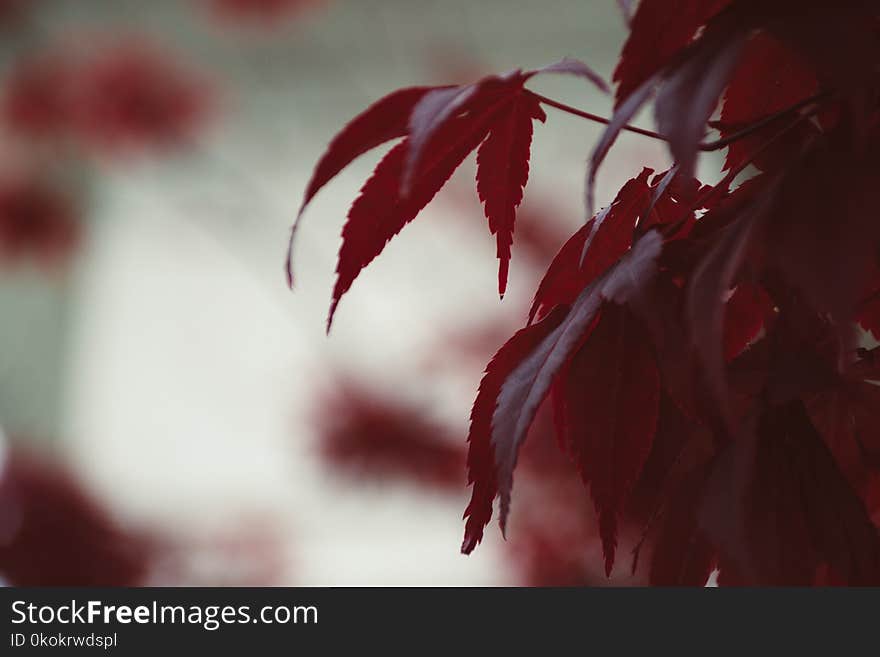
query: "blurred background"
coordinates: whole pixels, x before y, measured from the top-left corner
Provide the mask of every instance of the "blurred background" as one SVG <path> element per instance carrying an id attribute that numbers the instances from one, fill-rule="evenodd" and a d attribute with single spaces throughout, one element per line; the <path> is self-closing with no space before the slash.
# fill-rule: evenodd
<path id="1" fill-rule="evenodd" d="M 557 448 L 546 417 L 533 430 L 517 479 L 509 541 L 503 542 L 493 522 L 482 545 L 468 558 L 459 554 L 466 500 L 465 441 L 470 405 L 488 357 L 522 324 L 537 281 L 559 246 L 582 222 L 583 166 L 599 127 L 553 110 L 534 134 L 531 177 L 518 219 L 508 295 L 497 299 L 495 248 L 474 190 L 472 157 L 421 215 L 362 274 L 342 303 L 329 338 L 324 330 L 344 214 L 382 152 L 366 153 L 322 191 L 308 210 L 293 254 L 298 285 L 290 292 L 282 272 L 288 232 L 312 168 L 335 132 L 368 104 L 401 86 L 468 82 L 489 73 L 546 65 L 566 55 L 581 58 L 609 80 L 627 28 L 614 0 L 152 0 L 0 0 L 0 346 L 0 426 L 4 435 L 0 495 L 0 578 L 12 584 L 411 585 L 604 584 L 589 497 Z M 667 167 L 665 152 L 650 140 L 623 135 L 599 177 L 599 205 L 643 166 Z M 580 79 L 552 76 L 529 83 L 536 91 L 607 116 L 612 102 Z M 620 559 L 610 583 L 629 582 L 629 561 Z"/>

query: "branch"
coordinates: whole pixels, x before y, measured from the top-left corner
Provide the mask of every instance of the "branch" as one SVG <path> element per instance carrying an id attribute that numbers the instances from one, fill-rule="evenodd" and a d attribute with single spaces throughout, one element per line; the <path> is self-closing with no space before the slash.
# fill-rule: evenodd
<path id="1" fill-rule="evenodd" d="M 699 144 L 698 151 L 709 152 L 719 150 L 737 141 L 747 137 L 775 122 L 792 114 L 809 105 L 820 102 L 830 96 L 830 92 L 822 92 L 802 100 L 784 109 L 764 117 L 736 132 L 724 138 Z M 581 118 L 606 125 L 610 123 L 610 119 L 588 112 L 579 109 L 536 93 L 532 92 L 539 102 Z M 666 142 L 670 141 L 667 137 L 657 132 L 626 124 L 621 129 L 654 139 Z"/>

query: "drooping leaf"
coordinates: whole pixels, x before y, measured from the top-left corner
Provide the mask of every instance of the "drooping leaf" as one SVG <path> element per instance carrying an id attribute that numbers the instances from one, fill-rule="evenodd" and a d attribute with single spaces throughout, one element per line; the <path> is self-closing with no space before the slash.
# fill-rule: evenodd
<path id="1" fill-rule="evenodd" d="M 836 321 L 848 324 L 856 313 L 860 295 L 875 265 L 880 239 L 880 223 L 874 220 L 876 191 L 880 180 L 880 167 L 864 150 L 853 152 L 845 138 L 839 134 L 834 138 L 829 138 L 787 169 L 768 221 L 766 240 L 769 260 L 817 311 L 830 314 Z M 822 190 L 821 194 L 805 193 L 805 190 Z"/>
<path id="2" fill-rule="evenodd" d="M 469 448 L 467 457 L 468 481 L 472 486 L 471 499 L 465 511 L 466 529 L 461 551 L 466 554 L 470 553 L 482 539 L 484 528 L 491 518 L 493 503 L 498 490 L 494 450 L 492 442 L 492 423 L 498 396 L 506 380 L 525 358 L 557 328 L 567 313 L 567 307 L 559 306 L 555 311 L 547 316 L 543 321 L 519 331 L 495 354 L 486 369 L 471 414 L 471 424 L 468 439 Z"/>
<path id="3" fill-rule="evenodd" d="M 320 159 L 306 188 L 300 210 L 300 214 L 320 189 L 358 156 L 386 142 L 406 135 L 409 118 L 413 108 L 430 91 L 444 89 L 433 87 L 411 87 L 395 91 L 374 103 L 348 123 L 333 139 Z"/>
<path id="4" fill-rule="evenodd" d="M 651 77 L 629 95 L 615 110 L 605 129 L 593 149 L 589 158 L 585 180 L 585 205 L 588 217 L 593 217 L 595 205 L 595 185 L 599 168 L 622 130 L 654 93 L 657 79 Z"/>
<path id="5" fill-rule="evenodd" d="M 386 142 L 406 135 L 409 117 L 416 103 L 435 87 L 410 87 L 393 92 L 373 104 L 349 122 L 333 139 L 319 161 L 306 188 L 297 218 L 292 228 L 286 266 L 288 283 L 292 285 L 293 279 L 291 252 L 296 229 L 303 213 L 309 203 L 321 188 L 360 155 Z"/>
<path id="6" fill-rule="evenodd" d="M 706 475 L 704 469 L 697 469 L 676 485 L 668 497 L 651 557 L 649 581 L 652 586 L 705 586 L 714 564 L 714 549 L 700 528 L 697 516 Z"/>
<path id="7" fill-rule="evenodd" d="M 571 306 L 570 310 L 553 330 L 545 335 L 528 351 L 511 348 L 518 361 L 500 371 L 500 375 L 493 369 L 484 378 L 474 408 L 469 441 L 480 449 L 474 459 L 479 463 L 483 463 L 487 442 L 494 451 L 494 472 L 480 467 L 470 469 L 475 489 L 470 507 L 483 510 L 468 512 L 469 520 L 463 550 L 470 551 L 475 546 L 491 514 L 486 512 L 496 491 L 500 498 L 500 526 L 504 532 L 509 511 L 513 476 L 519 449 L 539 407 L 546 397 L 557 374 L 591 328 L 604 299 L 623 304 L 649 282 L 654 273 L 655 264 L 662 248 L 662 239 L 654 230 L 643 237 L 614 267 L 584 289 Z"/>
<path id="8" fill-rule="evenodd" d="M 799 55 L 766 33 L 759 33 L 748 41 L 726 91 L 721 113 L 719 130 L 722 137 L 728 137 L 756 122 L 812 96 L 816 92 L 817 84 L 815 76 Z M 781 126 L 778 122 L 772 123 L 750 136 L 730 144 L 725 162 L 725 169 L 735 169 L 751 159 L 757 167 L 770 168 L 785 164 L 785 157 L 799 148 L 817 131 L 812 123 L 804 121 L 788 132 L 782 140 L 760 154 L 757 158 L 752 158 Z"/>
<path id="9" fill-rule="evenodd" d="M 729 361 L 736 357 L 753 342 L 772 317 L 773 311 L 772 302 L 766 293 L 759 285 L 748 282 L 740 282 L 725 305 L 723 333 L 725 361 Z"/>
<path id="10" fill-rule="evenodd" d="M 764 215 L 768 202 L 766 198 L 752 199 L 750 187 L 737 194 L 737 200 L 717 209 L 717 214 L 724 222 L 728 216 L 736 217 L 719 232 L 712 246 L 694 271 L 688 286 L 688 298 L 686 310 L 690 336 L 697 354 L 705 369 L 708 386 L 727 421 L 731 420 L 724 369 L 724 348 L 723 338 L 726 294 L 733 286 L 735 277 L 748 252 L 755 228 Z"/>
<path id="11" fill-rule="evenodd" d="M 707 121 L 713 112 L 738 60 L 746 35 L 743 31 L 733 31 L 726 24 L 720 27 L 710 26 L 695 45 L 687 58 L 670 72 L 655 101 L 655 118 L 659 132 L 668 140 L 670 151 L 681 174 L 688 177 L 693 176 L 699 145 L 705 134 Z"/>
<path id="12" fill-rule="evenodd" d="M 409 138 L 395 146 L 381 161 L 350 209 L 343 231 L 343 243 L 339 253 L 336 282 L 328 320 L 328 331 L 338 303 L 362 269 L 382 251 L 386 243 L 417 215 L 422 208 L 431 200 L 469 153 L 476 148 L 486 135 L 496 108 L 491 106 L 481 113 L 457 118 L 444 124 L 432 140 L 408 196 L 404 199 L 399 194 L 401 178 L 409 145 Z"/>
<path id="13" fill-rule="evenodd" d="M 622 105 L 635 90 L 669 64 L 677 53 L 686 47 L 705 23 L 727 5 L 731 0 L 641 0 L 631 22 L 631 32 L 624 46 L 612 79 L 618 83 L 616 95 L 616 107 Z"/>
<path id="14" fill-rule="evenodd" d="M 793 402 L 783 406 L 765 410 L 759 419 L 756 434 L 754 473 L 746 498 L 746 529 L 750 550 L 746 572 L 752 572 L 764 583 L 799 585 L 811 584 L 820 565 L 827 564 L 847 583 L 880 583 L 880 540 L 877 529 L 867 515 L 863 502 L 855 495 L 811 422 L 801 402 Z"/>
<path id="15" fill-rule="evenodd" d="M 634 226 L 642 209 L 647 206 L 650 194 L 648 180 L 653 171 L 646 168 L 637 177 L 628 181 L 611 204 L 572 236 L 560 250 L 549 267 L 537 290 L 530 312 L 529 321 L 560 302 L 570 304 L 583 288 L 603 273 L 619 259 L 631 246 Z"/>
<path id="16" fill-rule="evenodd" d="M 570 57 L 565 57 L 559 61 L 530 72 L 528 77 L 545 73 L 554 73 L 572 75 L 588 80 L 603 93 L 607 93 L 610 91 L 606 82 L 601 76 L 583 62 L 577 59 Z"/>
<path id="17" fill-rule="evenodd" d="M 528 181 L 530 149 L 534 120 L 544 121 L 546 116 L 538 101 L 530 94 L 520 93 L 496 118 L 485 140 L 479 148 L 477 156 L 477 192 L 484 206 L 490 230 L 497 237 L 497 255 L 499 259 L 499 293 L 503 296 L 506 289 L 516 210 L 522 200 L 524 187 Z"/>
<path id="18" fill-rule="evenodd" d="M 617 518 L 640 472 L 650 450 L 657 422 L 660 392 L 659 376 L 649 337 L 640 323 L 625 307 L 610 303 L 604 306 L 596 326 L 567 364 L 561 381 L 563 422 L 568 446 L 580 470 L 584 483 L 589 486 L 599 517 L 599 527 L 604 549 L 606 574 L 610 574 L 613 565 L 617 540 Z"/>
<path id="19" fill-rule="evenodd" d="M 419 167 L 424 149 L 436 131 L 450 119 L 472 111 L 481 105 L 492 104 L 502 99 L 519 95 L 528 80 L 542 73 L 561 73 L 574 75 L 587 79 L 602 91 L 607 91 L 607 86 L 602 78 L 582 62 L 572 58 L 565 58 L 560 61 L 542 68 L 529 71 L 514 70 L 503 75 L 486 76 L 474 84 L 436 89 L 424 95 L 414 107 L 410 116 L 408 131 L 411 142 L 401 182 L 401 194 L 407 197 L 414 176 Z"/>

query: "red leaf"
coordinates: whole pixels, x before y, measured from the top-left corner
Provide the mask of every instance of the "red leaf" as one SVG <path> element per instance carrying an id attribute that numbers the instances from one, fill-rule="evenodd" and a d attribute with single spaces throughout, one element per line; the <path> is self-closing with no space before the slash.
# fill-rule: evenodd
<path id="1" fill-rule="evenodd" d="M 705 369 L 708 387 L 729 423 L 731 419 L 724 368 L 724 349 L 723 334 L 726 305 L 724 297 L 731 288 L 739 269 L 749 250 L 755 227 L 764 215 L 768 201 L 766 197 L 753 198 L 753 186 L 742 186 L 728 203 L 717 208 L 715 215 L 711 213 L 698 222 L 698 226 L 717 221 L 724 222 L 728 216 L 736 217 L 720 230 L 714 242 L 694 271 L 688 286 L 687 317 L 690 337 Z"/>
<path id="2" fill-rule="evenodd" d="M 565 57 L 559 61 L 528 73 L 529 78 L 530 76 L 546 73 L 553 73 L 573 75 L 588 80 L 601 91 L 605 93 L 609 93 L 609 88 L 605 80 L 583 62 L 574 58 L 569 57 Z"/>
<path id="3" fill-rule="evenodd" d="M 731 0 L 641 0 L 631 23 L 631 33 L 625 44 L 612 79 L 618 83 L 616 95 L 616 108 L 620 106 L 633 92 L 672 61 L 674 56 L 688 45 L 697 33 L 700 27 L 728 4 Z"/>
<path id="4" fill-rule="evenodd" d="M 863 304 L 859 311 L 858 322 L 861 327 L 872 334 L 875 340 L 880 340 L 880 289 L 867 300 Z"/>
<path id="5" fill-rule="evenodd" d="M 641 211 L 647 207 L 650 197 L 648 180 L 653 171 L 645 167 L 639 176 L 628 181 L 611 204 L 572 236 L 561 249 L 552 262 L 538 288 L 530 311 L 529 320 L 559 303 L 570 304 L 583 288 L 611 267 L 632 245 L 633 229 Z"/>
<path id="6" fill-rule="evenodd" d="M 848 326 L 856 315 L 859 299 L 874 268 L 880 240 L 880 223 L 874 220 L 876 191 L 880 182 L 880 168 L 872 155 L 861 149 L 854 151 L 845 136 L 837 132 L 788 169 L 769 217 L 766 239 L 769 260 L 804 297 L 814 310 L 829 314 L 836 321 Z M 822 190 L 822 193 L 810 193 L 806 190 Z"/>
<path id="7" fill-rule="evenodd" d="M 655 101 L 655 118 L 659 132 L 668 139 L 670 151 L 681 174 L 687 177 L 693 176 L 699 145 L 705 134 L 707 121 L 713 112 L 739 58 L 746 34 L 743 29 L 735 29 L 726 21 L 722 24 L 710 25 L 684 61 L 670 72 Z"/>
<path id="8" fill-rule="evenodd" d="M 401 190 L 404 196 L 408 195 L 414 175 L 418 169 L 424 149 L 438 129 L 452 118 L 472 112 L 477 108 L 519 95 L 524 85 L 530 78 L 543 73 L 559 73 L 575 75 L 589 80 L 602 91 L 608 91 L 604 80 L 582 62 L 572 58 L 565 58 L 560 61 L 542 68 L 525 72 L 515 70 L 501 76 L 487 76 L 473 84 L 456 87 L 435 89 L 426 94 L 414 107 L 409 120 L 409 132 L 411 144 L 404 169 Z"/>
<path id="9" fill-rule="evenodd" d="M 719 129 L 722 137 L 727 137 L 741 129 L 813 95 L 818 87 L 815 76 L 798 55 L 765 33 L 759 33 L 746 44 L 740 61 L 729 83 L 721 112 Z M 804 143 L 817 130 L 813 124 L 803 121 L 787 133 L 781 142 L 762 152 L 752 163 L 765 170 L 783 164 L 783 158 Z M 753 135 L 730 144 L 724 169 L 734 169 L 746 163 L 781 126 L 774 122 Z"/>
<path id="10" fill-rule="evenodd" d="M 467 553 L 476 545 L 491 514 L 491 501 L 496 492 L 500 497 L 500 526 L 504 533 L 509 510 L 513 475 L 519 449 L 539 407 L 546 397 L 557 374 L 591 328 L 602 301 L 607 299 L 623 304 L 651 280 L 663 244 L 659 234 L 653 231 L 644 236 L 611 270 L 583 290 L 561 322 L 539 341 L 535 341 L 531 350 L 516 349 L 513 356 L 519 361 L 511 364 L 506 358 L 501 374 L 492 369 L 488 370 L 475 403 L 469 440 L 479 448 L 475 460 L 484 465 L 489 444 L 494 451 L 495 469 L 489 472 L 484 466 L 471 468 L 471 477 L 475 484 L 471 505 L 481 511 L 471 513 L 463 549 Z M 517 335 L 535 335 L 529 327 Z M 559 311 L 550 314 L 554 323 L 559 321 Z M 506 357 L 510 354 L 502 348 Z"/>
<path id="11" fill-rule="evenodd" d="M 472 486 L 472 496 L 463 516 L 467 519 L 464 541 L 461 549 L 464 554 L 470 553 L 482 539 L 484 527 L 488 524 L 492 514 L 492 504 L 498 492 L 494 450 L 492 442 L 492 424 L 498 398 L 507 379 L 527 356 L 551 334 L 565 317 L 566 309 L 560 306 L 543 321 L 520 330 L 497 352 L 488 365 L 471 412 L 471 424 L 468 439 L 469 447 L 467 460 L 468 470 L 468 481 Z"/>
<path id="12" fill-rule="evenodd" d="M 434 196 L 464 159 L 486 136 L 495 107 L 474 116 L 458 117 L 444 124 L 431 141 L 412 187 L 411 193 L 405 198 L 400 197 L 401 178 L 409 145 L 409 138 L 398 144 L 383 158 L 351 207 L 342 235 L 343 239 L 337 266 L 337 278 L 327 324 L 329 330 L 338 303 L 362 269 L 382 251 L 386 243 L 414 218 Z"/>
<path id="13" fill-rule="evenodd" d="M 755 421 L 747 432 L 732 442 L 712 473 L 712 493 L 707 495 L 700 514 L 701 524 L 722 553 L 722 559 L 737 584 L 806 586 L 814 583 L 818 572 L 830 567 L 839 579 L 849 585 L 877 585 L 880 580 L 880 539 L 861 499 L 855 494 L 810 420 L 801 401 L 772 406 L 763 404 Z"/>
<path id="14" fill-rule="evenodd" d="M 334 137 L 319 161 L 307 186 L 301 206 L 300 214 L 320 189 L 358 156 L 390 140 L 405 136 L 410 114 L 413 108 L 425 94 L 436 87 L 411 87 L 395 91 L 376 102 L 353 119 Z"/>
<path id="15" fill-rule="evenodd" d="M 522 200 L 523 189 L 528 181 L 530 149 L 534 120 L 544 121 L 546 116 L 539 103 L 530 93 L 520 93 L 496 118 L 486 139 L 479 148 L 477 159 L 477 187 L 478 195 L 485 205 L 485 211 L 491 233 L 497 235 L 497 255 L 499 259 L 499 293 L 503 296 L 506 288 L 516 209 Z"/>
<path id="16" fill-rule="evenodd" d="M 415 104 L 409 117 L 408 126 L 409 143 L 400 184 L 400 195 L 405 198 L 410 195 L 421 168 L 426 149 L 440 129 L 452 120 L 478 112 L 487 106 L 498 104 L 511 99 L 522 91 L 522 87 L 527 78 L 519 71 L 514 71 L 503 76 L 488 76 L 473 84 L 456 87 L 446 87 L 430 90 Z"/>
<path id="17" fill-rule="evenodd" d="M 379 100 L 349 122 L 333 139 L 319 161 L 306 188 L 297 218 L 292 227 L 286 265 L 289 286 L 293 283 L 291 252 L 295 233 L 301 217 L 310 201 L 320 189 L 358 156 L 390 140 L 406 136 L 409 117 L 413 108 L 424 95 L 435 87 L 412 87 L 398 90 Z"/>
<path id="18" fill-rule="evenodd" d="M 585 485 L 589 485 L 599 518 L 599 524 L 605 556 L 605 569 L 608 576 L 613 566 L 617 533 L 617 518 L 641 470 L 650 450 L 656 427 L 660 395 L 659 376 L 649 337 L 638 321 L 624 306 L 605 304 L 600 319 L 582 347 L 572 356 L 558 385 L 562 386 L 562 409 L 567 443 L 580 470 Z"/>
<path id="19" fill-rule="evenodd" d="M 650 584 L 654 586 L 705 586 L 714 564 L 714 550 L 698 525 L 698 512 L 705 480 L 705 471 L 699 470 L 690 474 L 669 497 L 659 533 L 653 547 L 650 569 Z"/>
<path id="20" fill-rule="evenodd" d="M 754 476 L 747 499 L 747 534 L 751 549 L 750 569 L 762 584 L 810 585 L 820 564 L 827 563 L 848 585 L 880 584 L 880 542 L 876 528 L 867 515 L 864 505 L 851 489 L 809 419 L 800 402 L 766 410 L 758 421 Z"/>
<path id="21" fill-rule="evenodd" d="M 739 283 L 725 306 L 723 335 L 724 343 L 724 358 L 728 362 L 737 356 L 755 340 L 773 313 L 773 304 L 763 288 L 753 283 L 744 282 Z"/>
<path id="22" fill-rule="evenodd" d="M 616 140 L 617 136 L 654 92 L 655 78 L 651 78 L 646 81 L 631 94 L 615 110 L 605 129 L 593 149 L 588 162 L 585 187 L 585 205 L 588 217 L 594 214 L 595 201 L 595 186 L 596 178 L 599 168 Z"/>

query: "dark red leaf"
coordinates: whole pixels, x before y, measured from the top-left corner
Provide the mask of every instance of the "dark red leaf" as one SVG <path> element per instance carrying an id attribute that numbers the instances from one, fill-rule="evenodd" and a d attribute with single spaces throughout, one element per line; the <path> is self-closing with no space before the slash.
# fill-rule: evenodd
<path id="1" fill-rule="evenodd" d="M 616 107 L 622 105 L 632 93 L 671 62 L 676 54 L 688 45 L 703 25 L 728 4 L 731 0 L 641 0 L 631 22 L 631 32 L 624 46 L 612 79 L 618 83 L 616 95 Z"/>
<path id="2" fill-rule="evenodd" d="M 657 538 L 654 543 L 650 568 L 650 584 L 654 586 L 705 586 L 714 565 L 714 549 L 698 525 L 698 513 L 705 481 L 705 471 L 697 470 L 680 482 L 668 499 Z"/>
<path id="3" fill-rule="evenodd" d="M 412 87 L 398 90 L 379 100 L 349 122 L 333 139 L 319 161 L 306 188 L 297 218 L 292 227 L 286 265 L 288 283 L 292 286 L 293 280 L 291 254 L 295 233 L 302 215 L 310 201 L 320 189 L 358 156 L 390 140 L 405 136 L 407 132 L 409 118 L 413 108 L 424 95 L 436 87 Z"/>
<path id="4" fill-rule="evenodd" d="M 583 288 L 611 267 L 631 246 L 634 226 L 642 210 L 646 208 L 650 197 L 648 182 L 653 170 L 645 168 L 639 176 L 628 181 L 611 204 L 572 236 L 559 251 L 547 271 L 538 288 L 530 311 L 529 320 L 560 303 L 570 304 Z"/>
<path id="5" fill-rule="evenodd" d="M 742 30 L 735 31 L 726 24 L 708 27 L 687 58 L 670 72 L 655 101 L 655 118 L 659 132 L 668 139 L 670 151 L 681 174 L 687 177 L 693 176 L 699 145 L 705 134 L 707 121 L 712 114 L 738 60 L 746 35 Z"/>
<path id="6" fill-rule="evenodd" d="M 848 325 L 856 314 L 860 296 L 873 269 L 880 242 L 880 223 L 874 220 L 876 191 L 880 182 L 880 169 L 872 156 L 852 150 L 846 138 L 838 134 L 832 139 L 827 139 L 787 171 L 768 221 L 766 238 L 769 260 L 818 312 L 828 313 L 837 321 Z M 821 189 L 821 193 L 808 192 Z"/>
<path id="7" fill-rule="evenodd" d="M 592 151 L 588 163 L 585 186 L 585 205 L 588 217 L 593 215 L 595 206 L 595 183 L 599 168 L 616 140 L 620 132 L 629 122 L 654 92 L 656 81 L 653 77 L 646 81 L 631 94 L 615 109 L 614 113 Z"/>
<path id="8" fill-rule="evenodd" d="M 735 358 L 756 339 L 771 317 L 773 312 L 773 306 L 772 302 L 764 290 L 757 284 L 746 282 L 741 282 L 736 287 L 726 305 L 724 312 L 724 325 L 723 332 L 725 361 L 729 361 Z"/>
<path id="9" fill-rule="evenodd" d="M 472 496 L 463 516 L 467 519 L 464 541 L 461 549 L 464 554 L 470 553 L 482 539 L 484 528 L 491 518 L 493 503 L 498 491 L 492 424 L 497 402 L 503 386 L 510 375 L 519 367 L 521 362 L 551 334 L 565 317 L 568 309 L 560 307 L 541 322 L 520 330 L 497 352 L 488 365 L 471 412 L 471 424 L 468 439 L 469 447 L 467 460 L 468 472 L 468 481 L 472 486 Z"/>
<path id="10" fill-rule="evenodd" d="M 700 223 L 718 220 L 725 221 L 728 216 L 737 217 L 720 231 L 714 242 L 693 273 L 688 286 L 688 299 L 686 309 L 690 337 L 705 369 L 707 384 L 727 421 L 731 420 L 724 369 L 725 357 L 723 336 L 726 296 L 748 251 L 755 228 L 766 210 L 767 199 L 760 197 L 753 199 L 748 188 L 737 196 L 736 201 L 719 208 L 713 218 L 707 215 Z"/>
<path id="11" fill-rule="evenodd" d="M 625 307 L 606 303 L 596 326 L 583 345 L 570 359 L 558 385 L 562 386 L 562 410 L 566 441 L 579 468 L 585 485 L 589 486 L 596 507 L 605 556 L 605 569 L 608 576 L 613 566 L 617 537 L 617 520 L 628 495 L 639 475 L 650 450 L 656 427 L 660 393 L 659 376 L 649 337 L 640 323 Z"/>
<path id="12" fill-rule="evenodd" d="M 608 86 L 604 79 L 583 62 L 577 59 L 569 57 L 565 57 L 559 61 L 528 73 L 528 77 L 545 73 L 554 73 L 572 75 L 588 80 L 601 91 L 605 93 L 609 92 Z"/>
<path id="13" fill-rule="evenodd" d="M 311 179 L 306 188 L 300 210 L 300 214 L 320 189 L 358 156 L 390 140 L 406 136 L 409 117 L 413 108 L 425 94 L 437 87 L 410 87 L 393 92 L 373 104 L 349 122 L 332 140 L 316 166 Z"/>
<path id="14" fill-rule="evenodd" d="M 796 402 L 764 412 L 758 423 L 755 474 L 747 500 L 747 532 L 752 550 L 752 569 L 762 583 L 810 585 L 820 564 L 826 563 L 850 585 L 880 584 L 880 541 L 877 530 L 866 513 L 864 505 L 851 489 L 809 419 L 802 405 Z"/>
<path id="15" fill-rule="evenodd" d="M 727 89 L 720 117 L 720 132 L 722 137 L 727 137 L 757 121 L 789 107 L 815 93 L 817 88 L 816 77 L 797 54 L 766 33 L 759 33 L 747 43 Z M 785 164 L 785 157 L 803 145 L 817 130 L 811 122 L 803 121 L 787 133 L 782 141 L 753 159 L 755 166 L 766 169 Z M 746 138 L 734 142 L 729 146 L 724 169 L 735 169 L 749 161 L 761 147 L 781 126 L 775 123 Z"/>
<path id="16" fill-rule="evenodd" d="M 880 539 L 861 499 L 855 494 L 813 425 L 800 401 L 791 402 L 762 408 L 749 430 L 730 445 L 725 459 L 720 460 L 712 474 L 714 488 L 701 512 L 701 522 L 735 573 L 736 583 L 756 585 L 812 585 L 821 569 L 829 567 L 847 585 L 876 585 L 880 580 Z"/>
<path id="17" fill-rule="evenodd" d="M 487 137 L 478 150 L 477 161 L 477 192 L 483 202 L 491 233 L 497 235 L 497 255 L 499 259 L 499 293 L 503 296 L 506 289 L 516 210 L 522 200 L 523 189 L 528 181 L 530 149 L 534 120 L 544 121 L 546 116 L 539 103 L 530 93 L 520 93 L 495 119 Z"/>
<path id="18" fill-rule="evenodd" d="M 503 76 L 488 76 L 473 84 L 456 87 L 446 87 L 436 88 L 423 95 L 411 110 L 408 123 L 408 146 L 400 184 L 400 194 L 402 198 L 408 197 L 413 190 L 416 178 L 421 172 L 425 150 L 435 139 L 435 134 L 452 120 L 480 112 L 487 106 L 501 105 L 520 93 L 527 77 L 519 71 L 514 71 Z"/>
<path id="19" fill-rule="evenodd" d="M 488 132 L 495 107 L 474 116 L 458 117 L 444 124 L 429 144 L 419 172 L 413 182 L 411 193 L 405 198 L 400 197 L 401 176 L 409 146 L 409 138 L 398 144 L 383 158 L 351 207 L 342 235 L 343 239 L 337 266 L 337 277 L 328 319 L 328 331 L 338 303 L 362 269 L 382 251 L 386 243 L 417 215 L 422 208 L 430 201 L 468 154 L 478 146 Z"/>
<path id="20" fill-rule="evenodd" d="M 557 374 L 591 329 L 603 300 L 612 300 L 622 305 L 649 283 L 654 274 L 656 261 L 662 249 L 662 238 L 653 230 L 647 234 L 609 271 L 584 289 L 560 323 L 558 310 L 550 315 L 558 325 L 548 334 L 540 333 L 542 339 L 529 351 L 517 349 L 514 353 L 518 361 L 503 368 L 501 376 L 492 371 L 492 379 L 484 378 L 472 415 L 470 441 L 479 446 L 489 444 L 494 450 L 495 467 L 490 483 L 484 468 L 471 468 L 472 478 L 476 481 L 474 498 L 482 512 L 471 515 L 465 541 L 466 552 L 474 548 L 490 514 L 485 512 L 496 492 L 500 497 L 500 526 L 504 533 L 509 510 L 513 475 L 519 449 L 540 406 L 546 397 Z M 483 462 L 483 451 L 477 462 Z"/>

